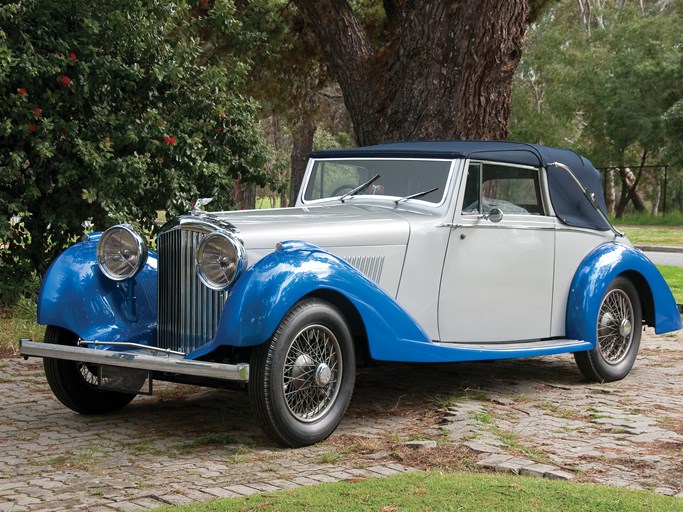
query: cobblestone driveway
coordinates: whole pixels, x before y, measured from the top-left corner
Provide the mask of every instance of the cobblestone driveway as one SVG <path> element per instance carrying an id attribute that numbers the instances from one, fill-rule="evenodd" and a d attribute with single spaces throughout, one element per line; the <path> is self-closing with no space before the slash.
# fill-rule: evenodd
<path id="1" fill-rule="evenodd" d="M 649 489 L 683 498 L 683 336 L 653 337 L 650 332 L 644 336 L 640 356 L 632 373 L 622 382 L 595 386 L 582 380 L 570 355 L 501 362 L 436 366 L 391 365 L 362 370 L 350 410 L 338 431 L 327 441 L 316 446 L 295 450 L 280 450 L 263 437 L 250 416 L 247 394 L 174 385 L 157 384 L 155 397 L 140 397 L 120 413 L 97 417 L 82 417 L 62 407 L 52 396 L 46 385 L 39 360 L 0 359 L 0 511 L 87 509 L 92 511 L 135 510 L 171 503 L 184 503 L 337 480 L 386 475 L 432 464 L 442 464 L 446 445 L 452 445 L 459 455 L 460 467 L 475 467 Z M 438 441 L 438 449 L 423 443 L 418 456 L 410 457 L 404 441 L 414 438 Z"/>

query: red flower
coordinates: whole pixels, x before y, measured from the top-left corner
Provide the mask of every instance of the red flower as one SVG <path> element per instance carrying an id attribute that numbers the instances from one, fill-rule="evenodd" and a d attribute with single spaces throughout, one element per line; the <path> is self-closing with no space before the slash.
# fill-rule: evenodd
<path id="1" fill-rule="evenodd" d="M 20 96 L 25 96 L 27 93 L 28 92 L 26 88 L 22 87 L 21 87 L 17 89 L 17 94 Z"/>
<path id="2" fill-rule="evenodd" d="M 66 75 L 62 75 L 60 79 L 61 84 L 67 87 L 70 87 L 72 80 Z"/>
<path id="3" fill-rule="evenodd" d="M 77 57 L 75 53 L 72 51 L 70 52 L 69 53 L 69 57 L 71 61 L 75 63 L 77 61 Z"/>
<path id="4" fill-rule="evenodd" d="M 35 107 L 34 111 L 34 115 L 36 118 L 40 118 L 42 115 L 42 109 L 39 107 Z"/>
<path id="5" fill-rule="evenodd" d="M 169 136 L 164 136 L 163 139 L 164 144 L 175 145 L 177 141 L 175 137 Z"/>
<path id="6" fill-rule="evenodd" d="M 37 129 L 37 127 L 35 123 L 30 123 L 27 128 L 30 134 L 31 133 L 35 133 Z"/>

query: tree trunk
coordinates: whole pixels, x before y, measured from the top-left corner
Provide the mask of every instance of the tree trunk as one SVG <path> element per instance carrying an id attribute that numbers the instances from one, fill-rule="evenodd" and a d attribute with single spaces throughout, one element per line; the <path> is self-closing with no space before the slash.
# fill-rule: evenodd
<path id="1" fill-rule="evenodd" d="M 308 160 L 308 156 L 313 147 L 313 139 L 316 129 L 316 124 L 312 117 L 304 115 L 293 132 L 292 137 L 291 168 L 290 191 L 289 204 L 294 205 L 298 196 Z"/>
<path id="2" fill-rule="evenodd" d="M 653 216 L 657 216 L 659 212 L 659 207 L 661 199 L 661 183 L 659 179 L 655 176 L 654 178 L 652 199 L 651 214 Z"/>
<path id="3" fill-rule="evenodd" d="M 609 214 L 613 214 L 615 212 L 616 196 L 615 192 L 614 173 L 614 169 L 607 169 L 605 172 L 605 195 L 607 210 Z"/>
<path id="4" fill-rule="evenodd" d="M 359 20 L 346 0 L 294 0 L 295 4 L 308 15 L 328 61 L 339 83 L 354 126 L 357 144 L 366 145 L 395 140 L 444 139 L 506 139 L 510 107 L 512 78 L 521 56 L 521 49 L 529 14 L 529 0 L 512 0 L 505 2 L 494 0 L 428 0 L 423 2 L 391 0 L 384 0 L 387 23 L 386 43 L 379 50 L 373 47 Z"/>
<path id="5" fill-rule="evenodd" d="M 642 165 L 637 176 L 635 176 L 632 171 L 628 168 L 623 167 L 619 169 L 619 174 L 622 181 L 622 188 L 621 197 L 616 209 L 615 216 L 617 218 L 621 218 L 626 207 L 631 200 L 635 209 L 639 212 L 645 211 L 645 203 L 636 189 L 642 175 L 643 169 Z"/>

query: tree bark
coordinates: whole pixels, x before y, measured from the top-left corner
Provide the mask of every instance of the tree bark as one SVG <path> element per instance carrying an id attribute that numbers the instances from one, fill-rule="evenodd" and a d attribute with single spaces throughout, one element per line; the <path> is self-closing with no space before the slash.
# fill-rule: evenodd
<path id="1" fill-rule="evenodd" d="M 394 140 L 447 139 L 506 139 L 510 107 L 512 78 L 521 56 L 522 44 L 530 13 L 528 0 L 513 0 L 502 2 L 495 0 L 429 0 L 421 2 L 406 0 L 384 0 L 387 19 L 386 40 L 380 48 L 375 48 L 347 0 L 293 0 L 299 9 L 308 15 L 328 61 L 341 87 L 359 145 L 369 145 Z M 543 3 L 536 1 L 533 8 L 535 13 Z"/>
<path id="2" fill-rule="evenodd" d="M 637 189 L 639 183 L 643 172 L 643 167 L 641 166 L 637 177 L 629 168 L 623 167 L 619 169 L 619 174 L 622 181 L 622 188 L 620 201 L 616 208 L 615 215 L 616 218 L 621 218 L 626 207 L 631 200 L 636 211 L 641 212 L 645 211 L 645 204 Z"/>
<path id="3" fill-rule="evenodd" d="M 313 147 L 313 139 L 316 129 L 316 124 L 311 116 L 303 116 L 292 135 L 291 170 L 290 188 L 289 205 L 295 205 L 298 196 L 308 160 L 308 156 Z"/>
<path id="4" fill-rule="evenodd" d="M 607 169 L 605 172 L 606 181 L 605 186 L 605 195 L 607 210 L 609 214 L 613 214 L 615 210 L 616 198 L 615 192 L 614 173 L 614 169 Z"/>

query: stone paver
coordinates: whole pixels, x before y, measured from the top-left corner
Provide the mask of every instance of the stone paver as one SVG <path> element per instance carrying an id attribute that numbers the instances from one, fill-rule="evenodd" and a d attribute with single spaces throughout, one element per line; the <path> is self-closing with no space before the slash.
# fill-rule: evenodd
<path id="1" fill-rule="evenodd" d="M 103 416 L 80 416 L 61 406 L 48 389 L 39 360 L 0 359 L 0 512 L 63 510 L 135 510 L 265 492 L 323 482 L 385 476 L 415 469 L 394 458 L 386 444 L 403 445 L 417 438 L 409 451 L 428 458 L 430 450 L 440 450 L 445 441 L 470 449 L 480 467 L 536 477 L 570 479 L 652 490 L 668 495 L 683 497 L 683 336 L 654 337 L 649 331 L 642 340 L 641 354 L 631 374 L 623 381 L 601 385 L 584 382 L 570 355 L 521 360 L 429 366 L 391 365 L 361 370 L 357 379 L 357 388 L 346 418 L 330 440 L 312 447 L 293 450 L 280 449 L 262 435 L 251 415 L 247 396 L 243 392 L 206 389 L 155 382 L 155 396 L 138 398 L 123 411 Z M 348 438 L 364 446 L 349 456 L 340 448 Z"/>

